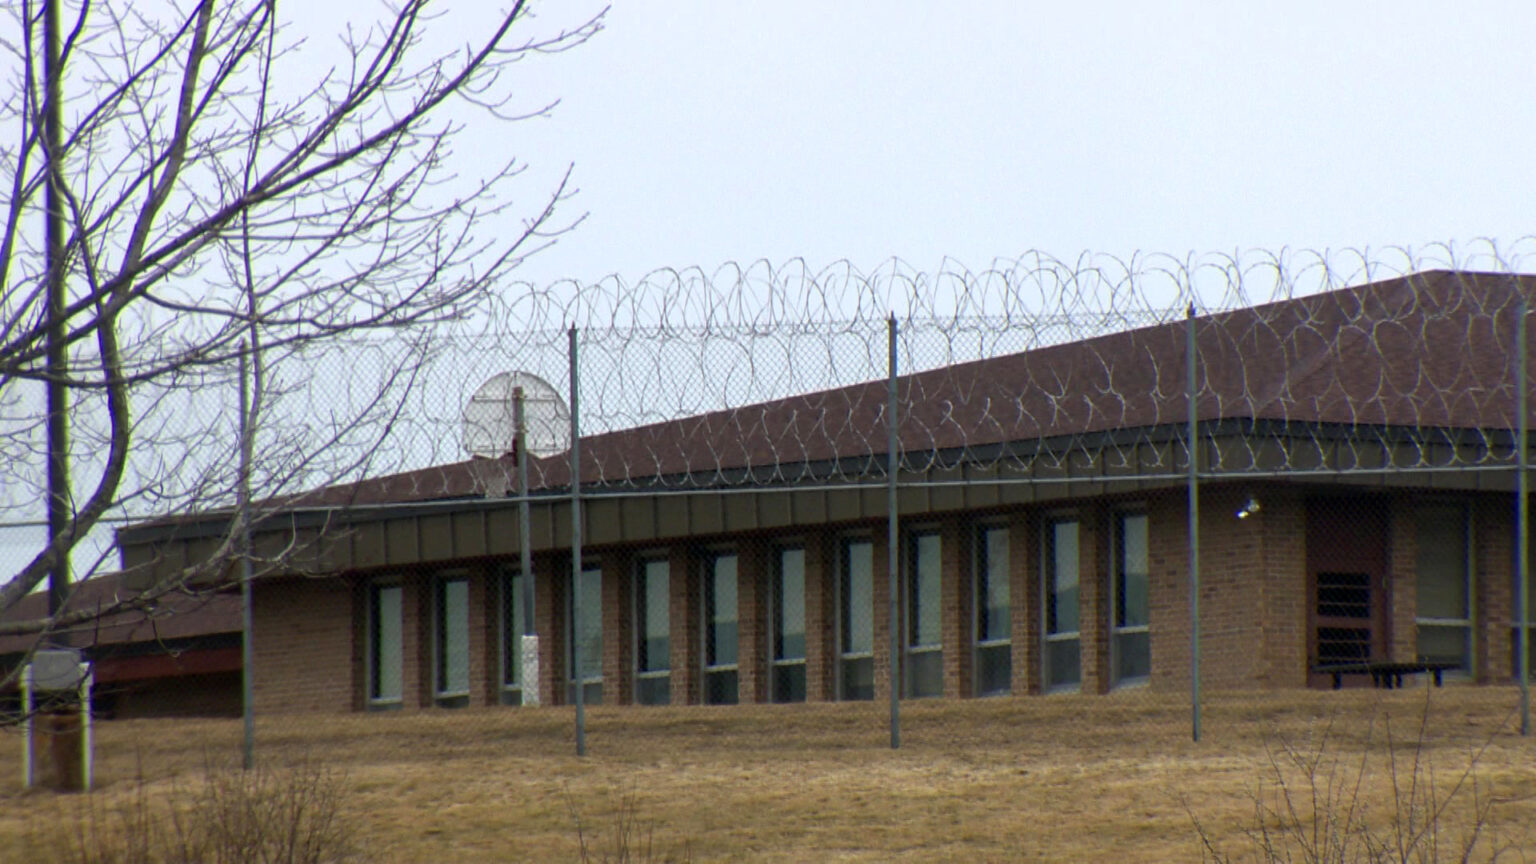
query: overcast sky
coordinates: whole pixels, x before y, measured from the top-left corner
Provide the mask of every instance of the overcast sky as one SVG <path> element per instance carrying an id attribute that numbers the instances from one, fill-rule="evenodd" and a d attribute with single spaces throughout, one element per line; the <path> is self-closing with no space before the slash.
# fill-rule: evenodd
<path id="1" fill-rule="evenodd" d="M 844 258 L 869 271 L 896 255 L 920 270 L 934 270 L 946 256 L 976 268 L 1035 249 L 1069 261 L 1085 251 L 1115 255 L 1468 243 L 1482 236 L 1508 243 L 1536 232 L 1532 37 L 1536 32 L 1536 2 L 1253 2 L 1075 3 L 882 0 L 619 0 L 596 39 L 574 51 L 517 64 L 522 107 L 561 100 L 550 117 L 464 138 L 456 146 L 468 174 L 515 154 L 532 166 L 515 191 L 533 201 L 571 164 L 578 193 L 564 213 L 589 215 L 578 229 L 524 265 L 515 276 L 541 285 L 567 278 L 589 283 L 614 272 L 632 281 L 651 270 L 804 257 L 814 269 Z M 336 63 L 333 34 L 347 21 L 373 20 L 379 0 L 286 7 L 291 36 L 310 38 L 322 63 Z M 451 4 L 436 36 L 469 42 L 488 15 L 477 3 Z M 577 22 L 602 5 L 588 0 L 545 0 L 537 27 Z"/>
<path id="2" fill-rule="evenodd" d="M 895 255 L 928 270 L 948 255 L 974 267 L 1035 248 L 1068 259 L 1086 250 L 1114 254 L 1424 244 L 1491 236 L 1507 242 L 1531 233 L 1536 100 L 1530 99 L 1536 4 L 1508 2 L 1081 3 L 647 0 L 617 3 L 599 37 L 579 50 L 526 65 L 530 98 L 560 97 L 553 118 L 521 126 L 496 145 L 514 147 L 542 178 L 573 162 L 585 224 L 519 273 L 530 281 L 642 274 L 650 269 L 803 256 L 816 266 L 844 258 L 870 268 Z M 543 23 L 580 5 L 544 3 Z"/>

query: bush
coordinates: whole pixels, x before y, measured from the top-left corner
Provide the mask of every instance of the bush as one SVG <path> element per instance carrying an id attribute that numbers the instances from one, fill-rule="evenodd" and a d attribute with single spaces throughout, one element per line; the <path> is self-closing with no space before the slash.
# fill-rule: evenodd
<path id="1" fill-rule="evenodd" d="M 1371 722 L 1364 745 L 1356 755 L 1337 750 L 1332 719 L 1300 745 L 1276 738 L 1266 744 L 1268 774 L 1253 795 L 1254 815 L 1242 832 L 1247 841 L 1246 854 L 1235 856 L 1219 849 L 1209 830 L 1191 813 L 1200 839 L 1203 860 L 1226 864 L 1243 861 L 1319 864 L 1376 864 L 1382 862 L 1494 861 L 1503 852 L 1487 834 L 1492 801 L 1476 769 L 1491 740 L 1470 751 L 1467 766 L 1444 777 L 1436 771 L 1427 735 L 1429 706 L 1427 698 L 1415 738 L 1403 743 L 1395 740 L 1389 716 Z M 1389 788 L 1385 795 L 1372 792 L 1373 775 L 1383 761 Z"/>
<path id="2" fill-rule="evenodd" d="M 356 859 L 355 828 L 343 808 L 345 793 L 341 779 L 334 773 L 310 764 L 290 770 L 206 771 L 201 786 L 191 792 L 173 787 L 167 795 L 155 795 L 142 776 L 133 781 L 127 798 L 115 804 L 103 804 L 99 793 L 83 796 L 70 824 L 31 837 L 33 860 L 88 864 L 336 864 Z"/>
<path id="3" fill-rule="evenodd" d="M 642 819 L 639 814 L 634 793 L 630 792 L 620 798 L 613 820 L 606 831 L 599 831 L 596 836 L 589 836 L 581 818 L 569 796 L 567 800 L 577 837 L 580 864 L 686 864 L 692 860 L 691 851 L 685 841 L 680 852 L 670 853 L 655 846 L 655 821 Z"/>

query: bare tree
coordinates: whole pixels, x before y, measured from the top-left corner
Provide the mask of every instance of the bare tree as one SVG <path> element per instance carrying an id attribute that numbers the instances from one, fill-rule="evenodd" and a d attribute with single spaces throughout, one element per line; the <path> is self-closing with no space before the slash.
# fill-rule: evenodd
<path id="1" fill-rule="evenodd" d="M 137 0 L 24 0 L 6 7 L 13 21 L 0 42 L 6 85 L 0 96 L 0 202 L 0 519 L 47 498 L 45 426 L 60 413 L 42 398 L 50 382 L 64 393 L 70 432 L 64 514 L 27 564 L 0 577 L 0 613 L 42 584 L 99 521 L 114 514 L 185 513 L 232 507 L 240 487 L 235 361 L 246 351 L 254 360 L 252 498 L 265 501 L 359 473 L 399 416 L 404 392 L 433 349 L 440 326 L 482 314 L 511 267 L 578 221 L 556 215 L 569 193 L 568 177 L 538 191 L 531 206 L 511 196 L 523 163 L 456 159 L 452 145 L 478 122 L 519 122 L 553 107 L 514 103 L 512 63 L 577 46 L 601 28 L 602 14 L 562 26 L 535 19 L 524 0 L 499 13 L 468 13 L 424 0 L 398 0 L 369 28 L 348 27 L 319 67 L 314 52 L 285 30 L 274 0 L 207 0 L 147 6 Z M 373 379 L 319 405 L 307 389 L 319 357 L 362 349 L 357 338 L 383 331 L 392 338 L 364 346 L 383 359 Z M 140 604 L 230 566 L 243 525 L 234 518 L 210 559 L 123 603 Z M 89 625 L 112 607 L 61 612 L 0 624 L 0 635 L 40 634 Z M 51 252 L 43 229 L 51 203 L 61 233 Z M 49 283 L 62 288 L 51 316 Z"/>

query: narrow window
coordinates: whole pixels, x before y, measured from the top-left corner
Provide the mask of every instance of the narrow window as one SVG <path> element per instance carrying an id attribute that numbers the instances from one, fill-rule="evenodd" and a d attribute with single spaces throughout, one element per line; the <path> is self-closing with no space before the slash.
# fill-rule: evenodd
<path id="1" fill-rule="evenodd" d="M 738 562 L 736 554 L 716 554 L 706 560 L 703 634 L 704 700 L 706 704 L 735 704 L 738 700 Z"/>
<path id="2" fill-rule="evenodd" d="M 602 622 L 602 576 L 600 568 L 594 565 L 583 569 L 577 582 L 576 590 L 580 592 L 581 613 L 578 620 L 575 603 L 568 601 L 569 631 L 575 637 L 567 641 L 571 651 L 566 660 L 571 673 L 568 683 L 568 698 L 573 704 L 575 700 L 575 687 L 579 684 L 583 689 L 583 701 L 589 705 L 602 703 L 602 659 L 603 645 Z"/>
<path id="3" fill-rule="evenodd" d="M 941 539 L 937 532 L 912 533 L 908 543 L 906 618 L 906 644 L 907 654 L 906 673 L 907 695 L 914 698 L 941 696 L 943 687 L 941 592 Z"/>
<path id="4" fill-rule="evenodd" d="M 635 700 L 638 704 L 663 705 L 670 701 L 670 624 L 669 611 L 670 579 L 669 563 L 665 558 L 640 561 L 636 574 L 637 583 L 635 592 L 636 610 L 636 683 Z"/>
<path id="5" fill-rule="evenodd" d="M 873 549 L 871 541 L 850 539 L 843 541 L 840 558 L 839 601 L 839 696 L 845 700 L 868 700 L 874 697 L 873 662 Z"/>
<path id="6" fill-rule="evenodd" d="M 1080 682 L 1079 597 L 1079 525 L 1076 520 L 1053 520 L 1046 524 L 1043 548 L 1043 644 L 1045 682 L 1048 689 L 1064 689 L 1077 687 Z"/>
<path id="7" fill-rule="evenodd" d="M 402 634 L 403 588 L 398 585 L 374 585 L 369 587 L 369 685 L 368 700 L 371 707 L 398 707 L 402 700 L 402 679 L 403 661 Z"/>
<path id="8" fill-rule="evenodd" d="M 469 581 L 462 574 L 450 577 L 441 577 L 436 581 L 435 604 L 435 684 L 434 701 L 441 707 L 467 707 L 469 696 L 469 639 L 468 635 Z"/>
<path id="9" fill-rule="evenodd" d="M 978 696 L 1009 693 L 1011 686 L 1011 615 L 1009 569 L 1009 534 L 1005 526 L 982 526 L 977 530 L 975 569 L 976 644 L 975 649 L 976 688 Z"/>
<path id="10" fill-rule="evenodd" d="M 526 626 L 525 611 L 523 607 L 523 577 L 521 573 L 507 569 L 502 571 L 500 595 L 501 600 L 500 619 L 501 641 L 501 685 L 500 702 L 506 705 L 522 705 L 522 689 L 524 685 L 522 670 L 522 639 Z"/>
<path id="11" fill-rule="evenodd" d="M 1420 661 L 1457 663 L 1463 671 L 1471 672 L 1471 594 L 1468 538 L 1470 529 L 1468 508 L 1459 504 L 1446 503 L 1418 507 L 1415 514 L 1417 589 L 1416 612 L 1417 656 Z"/>
<path id="12" fill-rule="evenodd" d="M 1114 551 L 1111 571 L 1113 608 L 1111 626 L 1113 680 L 1118 685 L 1147 681 L 1150 675 L 1148 519 L 1144 513 L 1118 513 L 1114 520 Z"/>
<path id="13" fill-rule="evenodd" d="M 783 548 L 778 550 L 771 601 L 772 633 L 771 662 L 771 697 L 774 702 L 804 702 L 806 697 L 805 569 L 805 551 L 801 548 Z"/>

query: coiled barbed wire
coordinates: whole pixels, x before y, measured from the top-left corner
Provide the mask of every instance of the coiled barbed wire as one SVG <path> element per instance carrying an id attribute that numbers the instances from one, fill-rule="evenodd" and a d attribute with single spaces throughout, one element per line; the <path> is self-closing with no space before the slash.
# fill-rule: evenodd
<path id="1" fill-rule="evenodd" d="M 440 341 L 426 385 L 410 393 L 412 432 L 396 440 L 398 476 L 347 492 L 390 501 L 483 493 L 464 453 L 455 451 L 457 412 L 479 382 L 499 371 L 527 370 L 568 395 L 567 327 L 577 327 L 585 483 L 605 490 L 717 488 L 730 485 L 856 482 L 884 477 L 888 327 L 893 316 L 898 336 L 899 426 L 903 469 L 918 473 L 967 467 L 1022 477 L 1085 458 L 1116 474 L 1167 476 L 1184 457 L 1186 310 L 1196 310 L 1198 411 L 1208 430 L 1208 472 L 1487 468 L 1507 465 L 1511 455 L 1514 282 L 1493 276 L 1517 273 L 1536 243 L 1436 246 L 1428 256 L 1397 248 L 1385 254 L 1280 252 L 1195 258 L 1086 256 L 1070 263 L 1035 254 L 973 272 L 953 262 L 936 274 L 922 274 L 895 262 L 865 275 L 847 263 L 815 271 L 798 262 L 656 272 L 632 284 L 614 277 L 592 286 L 557 285 L 508 297 L 503 324 L 469 326 Z M 535 487 L 557 488 L 570 481 L 561 455 L 534 463 Z M 544 326 L 515 331 L 505 321 Z"/>
<path id="2" fill-rule="evenodd" d="M 896 325 L 902 483 L 1041 481 L 1090 470 L 1106 476 L 1172 479 L 1186 459 L 1186 313 L 1194 308 L 1203 469 L 1209 476 L 1256 477 L 1269 473 L 1504 470 L 1512 463 L 1515 286 L 1536 252 L 1536 237 L 1515 242 L 1407 249 L 1130 257 L 1087 255 L 1066 261 L 1035 252 L 974 270 L 950 260 L 931 274 L 894 261 L 866 273 L 846 262 L 816 270 L 799 261 L 660 271 L 630 282 L 614 276 L 595 284 L 509 285 L 489 313 L 418 333 L 276 350 L 265 357 L 269 389 L 257 429 L 256 487 L 265 500 L 328 506 L 505 494 L 514 486 L 510 459 L 472 459 L 464 449 L 463 408 L 484 380 L 513 369 L 536 375 L 569 400 L 568 329 L 577 327 L 585 485 L 606 493 L 771 485 L 879 482 L 885 477 L 888 328 Z M 172 381 L 137 411 L 130 497 L 113 510 L 113 521 L 220 509 L 232 504 L 236 369 L 207 368 L 196 381 Z M 8 444 L 0 514 L 0 542 L 38 532 L 44 473 L 36 395 L 16 390 L 0 402 Z M 87 398 L 72 408 L 81 473 L 90 473 L 102 406 Z M 534 490 L 558 491 L 571 481 L 565 456 L 556 451 L 531 463 Z M 105 551 L 111 532 L 102 528 L 91 542 Z"/>

